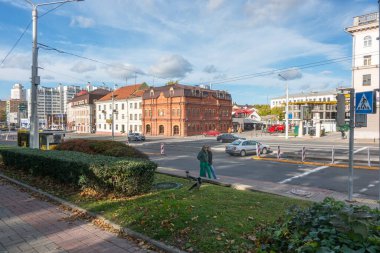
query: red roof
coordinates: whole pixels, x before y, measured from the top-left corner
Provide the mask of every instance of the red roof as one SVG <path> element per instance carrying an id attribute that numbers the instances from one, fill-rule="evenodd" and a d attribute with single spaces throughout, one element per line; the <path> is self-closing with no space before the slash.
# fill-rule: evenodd
<path id="1" fill-rule="evenodd" d="M 122 99 L 126 99 L 132 97 L 139 97 L 143 95 L 144 89 L 141 89 L 142 84 L 135 84 L 137 85 L 133 85 L 125 86 L 115 90 L 114 92 L 111 92 L 106 95 L 100 99 L 98 100 L 101 101 L 107 101 L 112 99 L 112 94 L 113 94 L 115 99 L 117 100 Z"/>

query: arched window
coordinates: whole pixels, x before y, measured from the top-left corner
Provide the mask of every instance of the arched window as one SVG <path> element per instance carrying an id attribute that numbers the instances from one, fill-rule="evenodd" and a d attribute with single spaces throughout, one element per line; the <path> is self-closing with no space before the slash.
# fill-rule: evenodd
<path id="1" fill-rule="evenodd" d="M 365 36 L 364 39 L 364 47 L 371 47 L 372 43 L 372 39 L 371 36 Z"/>
<path id="2" fill-rule="evenodd" d="M 164 134 L 164 127 L 165 126 L 161 125 L 159 127 L 159 134 Z"/>
<path id="3" fill-rule="evenodd" d="M 179 135 L 179 126 L 177 125 L 176 124 L 173 128 L 173 134 L 175 135 Z"/>
<path id="4" fill-rule="evenodd" d="M 149 133 L 150 135 L 151 131 L 151 127 L 148 123 L 146 126 L 146 133 Z"/>

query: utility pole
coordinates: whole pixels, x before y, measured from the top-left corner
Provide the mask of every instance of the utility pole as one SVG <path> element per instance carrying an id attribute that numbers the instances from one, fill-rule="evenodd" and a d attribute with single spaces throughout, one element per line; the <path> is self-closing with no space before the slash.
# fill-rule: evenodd
<path id="1" fill-rule="evenodd" d="M 72 2 L 85 1 L 83 0 L 70 0 L 51 2 L 45 3 L 35 4 L 29 0 L 25 0 L 32 6 L 32 19 L 33 23 L 32 34 L 33 43 L 32 54 L 32 67 L 31 74 L 32 72 L 31 83 L 31 105 L 30 128 L 30 136 L 29 140 L 30 144 L 30 148 L 37 149 L 39 148 L 39 124 L 37 110 L 37 90 L 40 83 L 40 78 L 38 75 L 38 49 L 37 45 L 38 17 L 38 12 L 37 7 L 42 6 L 56 4 L 64 4 L 68 2 Z"/>
<path id="2" fill-rule="evenodd" d="M 288 134 L 289 130 L 289 100 L 288 87 L 288 83 L 286 78 L 280 74 L 277 75 L 284 80 L 285 80 L 286 86 L 286 99 L 285 116 L 286 125 L 285 128 L 285 139 L 287 139 L 289 138 Z"/>
<path id="3" fill-rule="evenodd" d="M 378 108 L 379 119 L 378 124 L 379 130 L 379 134 L 378 138 L 379 142 L 379 150 L 380 148 L 380 108 Z M 380 1 L 380 0 L 378 0 L 378 21 L 380 25 Z M 379 81 L 378 93 L 379 95 L 379 101 L 377 101 L 376 102 L 376 107 L 379 102 L 380 104 L 380 79 Z M 378 41 L 379 45 L 379 53 L 380 51 L 380 26 L 379 27 Z M 380 151 L 379 153 L 379 181 L 380 179 Z M 380 206 L 380 183 L 379 185 L 379 208 Z M 379 68 L 379 79 L 380 77 L 380 66 Z M 380 53 L 379 55 L 379 64 L 380 62 Z M 376 95 L 376 100 L 377 100 L 377 93 Z"/>

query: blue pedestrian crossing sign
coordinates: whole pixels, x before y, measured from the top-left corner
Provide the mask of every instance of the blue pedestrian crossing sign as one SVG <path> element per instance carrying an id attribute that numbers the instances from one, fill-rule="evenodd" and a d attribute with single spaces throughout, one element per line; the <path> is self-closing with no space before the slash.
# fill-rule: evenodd
<path id="1" fill-rule="evenodd" d="M 375 113 L 376 104 L 375 106 L 374 103 L 374 92 L 372 91 L 367 91 L 365 92 L 360 92 L 356 93 L 356 97 L 355 112 L 357 114 L 371 114 Z"/>

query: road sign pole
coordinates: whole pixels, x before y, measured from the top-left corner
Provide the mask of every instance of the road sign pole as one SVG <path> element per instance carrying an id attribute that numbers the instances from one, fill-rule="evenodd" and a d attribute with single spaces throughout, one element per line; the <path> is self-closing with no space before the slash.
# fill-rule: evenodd
<path id="1" fill-rule="evenodd" d="M 350 118 L 349 125 L 350 129 L 349 138 L 349 167 L 348 188 L 348 200 L 352 202 L 353 192 L 353 159 L 354 151 L 353 153 L 354 145 L 354 130 L 355 124 L 354 126 L 355 110 L 355 91 L 352 87 L 350 90 Z"/>

